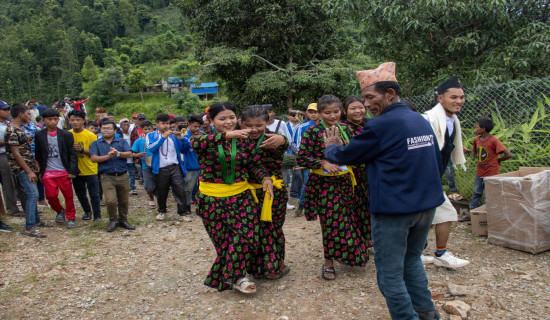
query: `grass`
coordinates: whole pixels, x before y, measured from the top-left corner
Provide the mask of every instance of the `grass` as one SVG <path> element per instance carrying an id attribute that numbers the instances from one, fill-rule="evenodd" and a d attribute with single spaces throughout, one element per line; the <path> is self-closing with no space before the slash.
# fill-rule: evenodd
<path id="1" fill-rule="evenodd" d="M 92 251 L 86 250 L 80 257 L 81 260 L 87 260 L 87 259 L 96 255 L 96 253 Z"/>

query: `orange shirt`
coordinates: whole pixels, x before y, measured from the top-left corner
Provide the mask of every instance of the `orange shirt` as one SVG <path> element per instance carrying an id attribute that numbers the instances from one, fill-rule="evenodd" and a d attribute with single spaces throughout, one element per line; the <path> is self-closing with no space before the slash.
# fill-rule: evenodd
<path id="1" fill-rule="evenodd" d="M 479 135 L 474 139 L 473 146 L 473 151 L 476 155 L 477 159 L 477 168 L 476 175 L 480 177 L 486 177 L 488 176 L 499 175 L 500 165 L 498 161 L 498 154 L 508 149 L 500 142 L 500 140 L 492 135 L 491 135 L 486 138 L 488 139 L 482 140 Z"/>

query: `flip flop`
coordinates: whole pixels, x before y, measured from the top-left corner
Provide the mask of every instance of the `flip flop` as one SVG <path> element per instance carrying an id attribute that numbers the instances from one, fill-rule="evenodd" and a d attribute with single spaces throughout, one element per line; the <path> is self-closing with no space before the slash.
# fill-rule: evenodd
<path id="1" fill-rule="evenodd" d="M 331 281 L 336 279 L 336 273 L 334 267 L 327 267 L 324 265 L 322 265 L 322 277 L 323 279 Z M 328 278 L 326 275 L 328 274 L 333 274 L 334 276 L 334 278 Z"/>
<path id="2" fill-rule="evenodd" d="M 20 233 L 23 235 L 24 235 L 37 238 L 46 238 L 46 235 L 42 234 L 39 229 L 34 229 L 30 230 L 25 230 Z"/>
<path id="3" fill-rule="evenodd" d="M 252 281 L 251 283 L 248 278 L 245 277 L 238 279 L 233 288 L 243 293 L 248 294 L 255 293 L 256 291 L 255 285 Z M 249 287 L 254 286 L 253 290 Z"/>
<path id="4" fill-rule="evenodd" d="M 269 280 L 276 280 L 280 279 L 285 276 L 289 273 L 291 268 L 288 266 L 286 266 L 285 270 L 282 272 L 277 273 L 273 274 L 270 274 L 265 276 L 264 279 Z"/>

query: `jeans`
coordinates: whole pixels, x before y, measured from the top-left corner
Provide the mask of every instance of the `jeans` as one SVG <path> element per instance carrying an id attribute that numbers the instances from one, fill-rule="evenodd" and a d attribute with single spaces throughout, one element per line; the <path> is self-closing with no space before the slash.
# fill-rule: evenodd
<path id="1" fill-rule="evenodd" d="M 192 197 L 193 197 L 192 193 L 194 188 L 197 183 L 200 174 L 200 170 L 187 170 L 186 173 L 187 173 L 187 177 L 185 179 L 185 186 L 186 204 L 188 208 L 190 208 L 192 201 Z"/>
<path id="2" fill-rule="evenodd" d="M 309 176 L 309 169 L 304 169 L 303 171 L 302 169 L 303 175 L 303 182 L 299 199 L 299 206 L 304 206 L 305 200 L 305 188 L 306 188 Z"/>
<path id="3" fill-rule="evenodd" d="M 173 195 L 176 201 L 179 215 L 183 215 L 186 211 L 186 207 L 185 180 L 179 164 L 175 164 L 166 167 L 160 168 L 158 174 L 155 175 L 155 185 L 157 198 L 158 210 L 159 213 L 167 213 L 167 206 L 166 204 L 169 190 L 171 186 Z"/>
<path id="4" fill-rule="evenodd" d="M 445 170 L 445 173 L 447 180 L 449 188 L 449 191 L 454 192 L 458 191 L 455 183 L 455 172 L 453 164 L 451 160 L 450 160 Z"/>
<path id="5" fill-rule="evenodd" d="M 481 201 L 482 197 L 484 193 L 484 178 L 476 175 L 475 178 L 473 194 L 469 205 L 469 209 L 473 209 L 478 207 L 482 204 Z"/>
<path id="6" fill-rule="evenodd" d="M 131 163 L 127 163 L 127 169 L 129 176 L 129 180 L 130 190 L 134 190 L 136 189 L 135 182 L 135 166 L 133 162 Z"/>
<path id="7" fill-rule="evenodd" d="M 34 228 L 36 224 L 40 222 L 39 216 L 37 212 L 37 208 L 38 196 L 39 196 L 37 187 L 35 183 L 30 182 L 28 176 L 26 172 L 17 173 L 17 177 L 26 195 L 25 218 L 25 230 L 30 230 Z"/>
<path id="8" fill-rule="evenodd" d="M 299 170 L 297 171 L 293 171 L 292 180 L 290 191 L 290 197 L 295 199 L 299 199 L 300 197 L 301 192 L 303 183 L 303 170 Z"/>
<path id="9" fill-rule="evenodd" d="M 37 181 L 37 190 L 38 188 L 39 196 L 38 201 L 44 201 L 46 197 L 45 194 L 45 187 L 41 181 Z"/>
<path id="10" fill-rule="evenodd" d="M 421 256 L 435 212 L 435 208 L 420 212 L 400 215 L 392 215 L 372 214 L 372 233 L 375 255 L 375 262 L 378 286 L 385 299 L 392 318 L 402 320 L 419 319 L 417 312 L 428 312 L 436 309 L 431 299 L 431 293 L 428 288 L 428 281 L 421 260 Z"/>
<path id="11" fill-rule="evenodd" d="M 116 221 L 121 222 L 127 221 L 128 208 L 129 202 L 129 191 L 130 191 L 128 175 L 124 174 L 120 176 L 116 176 L 105 174 L 101 174 L 101 182 L 105 198 L 109 220 L 112 222 Z M 118 210 L 118 217 L 117 214 L 117 208 Z"/>
<path id="12" fill-rule="evenodd" d="M 100 196 L 99 189 L 100 185 L 99 184 L 98 175 L 89 175 L 85 176 L 78 176 L 73 179 L 73 186 L 78 199 L 84 212 L 89 214 L 93 212 L 93 219 L 95 220 L 101 218 Z M 90 203 L 89 201 L 86 192 L 86 188 L 90 197 Z"/>

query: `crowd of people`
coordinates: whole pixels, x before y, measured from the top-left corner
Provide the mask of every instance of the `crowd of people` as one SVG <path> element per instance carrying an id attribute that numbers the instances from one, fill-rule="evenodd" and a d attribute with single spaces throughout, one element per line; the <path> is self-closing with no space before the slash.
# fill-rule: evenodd
<path id="1" fill-rule="evenodd" d="M 128 222 L 129 198 L 137 193 L 136 182 L 142 184 L 152 210 L 156 209 L 156 219 L 162 221 L 168 213 L 167 202 L 170 189 L 177 204 L 176 214 L 183 217 L 190 215 L 192 202 L 216 250 L 216 258 L 204 283 L 218 290 L 235 289 L 245 293 L 255 293 L 257 288 L 251 278 L 275 280 L 287 275 L 291 268 L 285 262 L 285 238 L 283 227 L 288 209 L 295 209 L 294 215 L 320 221 L 324 257 L 320 269 L 322 278 L 329 281 L 337 279 L 335 261 L 350 266 L 365 267 L 373 250 L 378 283 L 393 319 L 440 319 L 432 301 L 423 265 L 430 263 L 450 268 L 462 267 L 470 263 L 453 255 L 447 248 L 452 222 L 458 220 L 457 212 L 443 191 L 441 178 L 449 163 L 463 168 L 466 162 L 458 113 L 465 103 L 464 91 L 456 76 L 437 86 L 435 107 L 421 115 L 400 99 L 401 90 L 395 75 L 395 63 L 384 63 L 375 69 L 356 72 L 363 92 L 361 96 L 351 96 L 342 101 L 334 95 L 325 95 L 301 110 L 289 109 L 286 122 L 277 117 L 272 105 L 250 105 L 239 113 L 232 102 L 215 102 L 203 114 L 178 117 L 171 114 L 157 114 L 153 123 L 143 114 L 134 114 L 131 120 L 124 118 L 115 123 L 115 116 L 97 107 L 94 121 L 88 116 L 84 99 L 65 99 L 48 108 L 34 102 L 12 105 L 0 100 L 0 155 L 2 184 L 6 209 L 12 215 L 22 215 L 17 205 L 18 198 L 24 211 L 25 225 L 22 235 L 45 238 L 44 228 L 52 225 L 40 216 L 38 204 L 45 199 L 56 213 L 55 222 L 74 229 L 77 217 L 73 191 L 83 211 L 82 220 L 102 220 L 101 205 L 105 205 L 109 218 L 108 233 L 119 227 L 131 230 L 136 228 Z M 490 132 L 494 125 L 489 118 L 481 118 L 475 129 L 474 153 L 478 162 L 475 191 L 470 208 L 478 207 L 483 195 L 483 177 L 499 173 L 499 163 L 512 155 Z M 423 255 L 431 225 L 435 225 L 436 251 L 431 255 Z M 298 200 L 297 209 L 288 203 L 289 197 Z M 2 231 L 11 231 L 11 227 L 1 222 Z M 59 198 L 59 190 L 63 195 L 64 207 Z M 367 109 L 374 117 L 367 120 Z"/>

